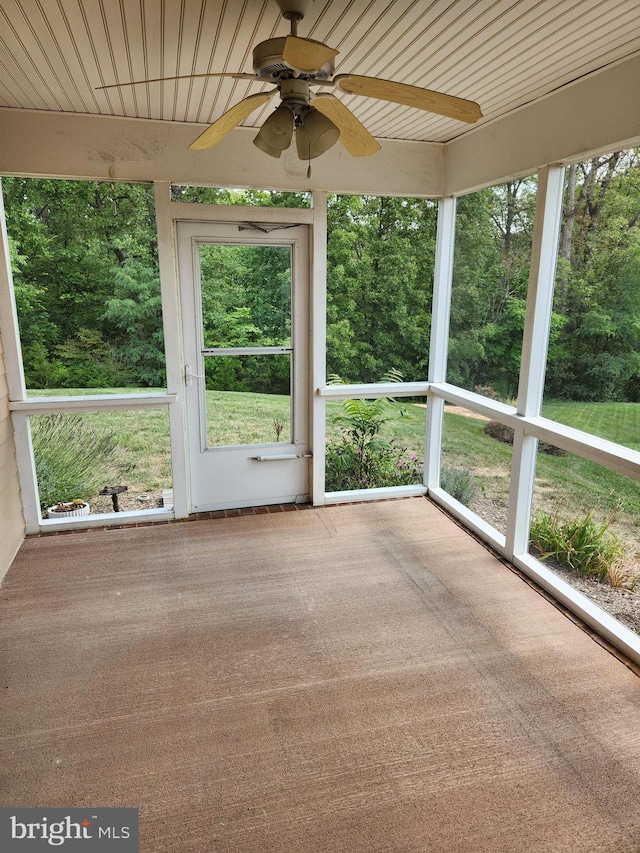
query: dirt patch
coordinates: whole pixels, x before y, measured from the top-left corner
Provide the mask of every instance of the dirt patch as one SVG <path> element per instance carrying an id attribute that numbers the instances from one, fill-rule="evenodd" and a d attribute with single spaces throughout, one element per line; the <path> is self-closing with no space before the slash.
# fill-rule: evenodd
<path id="1" fill-rule="evenodd" d="M 450 413 L 469 417 L 475 419 L 486 421 L 490 421 L 490 418 L 460 406 L 455 406 L 445 405 L 445 413 Z M 426 408 L 426 404 L 415 404 L 417 407 Z"/>
<path id="2" fill-rule="evenodd" d="M 118 502 L 120 511 L 138 511 L 162 507 L 162 490 L 158 490 L 144 493 L 139 493 L 135 491 L 128 491 L 118 495 Z M 91 513 L 109 513 L 113 512 L 113 506 L 111 496 L 96 496 L 90 501 Z"/>
<path id="3" fill-rule="evenodd" d="M 479 413 L 477 413 L 463 407 L 457 406 L 445 406 L 445 413 L 448 413 L 465 416 L 471 418 L 484 421 L 489 421 L 491 419 Z"/>
<path id="4" fill-rule="evenodd" d="M 613 587 L 606 583 L 600 583 L 595 579 L 581 576 L 559 565 L 544 563 L 556 574 L 576 589 L 580 591 L 604 610 L 633 631 L 640 634 L 640 593 L 635 591 Z"/>

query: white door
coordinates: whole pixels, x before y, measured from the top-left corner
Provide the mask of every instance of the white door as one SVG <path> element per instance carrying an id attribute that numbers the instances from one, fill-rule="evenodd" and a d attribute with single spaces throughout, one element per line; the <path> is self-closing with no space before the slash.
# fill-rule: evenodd
<path id="1" fill-rule="evenodd" d="M 185 376 L 185 403 L 190 485 L 190 508 L 192 512 L 309 500 L 309 433 L 309 231 L 304 225 L 261 232 L 235 223 L 178 222 L 177 233 Z"/>

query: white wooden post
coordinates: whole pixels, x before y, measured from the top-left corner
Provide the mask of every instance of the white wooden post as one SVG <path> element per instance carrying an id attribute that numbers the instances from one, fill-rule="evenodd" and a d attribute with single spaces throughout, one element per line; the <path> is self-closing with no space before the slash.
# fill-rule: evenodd
<path id="1" fill-rule="evenodd" d="M 456 199 L 452 197 L 440 199 L 438 209 L 436 249 L 433 290 L 428 379 L 430 383 L 445 382 L 446 378 L 450 315 L 455 231 Z M 429 394 L 427 401 L 424 483 L 428 488 L 438 488 L 440 483 L 441 454 L 444 410 L 444 399 Z"/>
<path id="2" fill-rule="evenodd" d="M 312 196 L 313 206 L 313 215 L 311 257 L 311 274 L 310 278 L 311 294 L 310 304 L 311 308 L 310 326 L 311 332 L 311 419 L 312 451 L 313 455 L 311 468 L 312 490 L 312 501 L 314 505 L 323 505 L 325 501 L 325 452 L 326 430 L 326 401 L 317 391 L 326 385 L 326 310 L 327 298 L 326 294 L 327 252 L 327 193 L 322 191 L 314 191 Z"/>
<path id="3" fill-rule="evenodd" d="M 172 468 L 174 514 L 176 518 L 183 518 L 189 515 L 188 469 L 187 462 L 186 431 L 182 353 L 182 335 L 180 323 L 179 289 L 175 251 L 174 231 L 170 206 L 170 183 L 157 181 L 154 185 L 159 264 L 166 368 L 168 393 L 176 395 L 176 401 L 168 406 Z"/>
<path id="4" fill-rule="evenodd" d="M 22 356 L 9 250 L 9 246 L 1 182 L 0 183 L 0 322 L 9 396 L 11 402 L 22 401 L 27 398 L 24 376 Z M 27 534 L 38 532 L 40 523 L 39 502 L 35 469 L 33 458 L 29 418 L 13 414 L 12 419 L 14 430 L 14 439 L 26 529 Z"/>
<path id="5" fill-rule="evenodd" d="M 11 268 L 8 238 L 2 188 L 2 183 L 0 178 L 0 324 L 2 328 L 2 341 L 10 401 L 26 400 L 26 393 L 18 323 Z"/>
<path id="6" fill-rule="evenodd" d="M 541 415 L 552 307 L 564 184 L 564 169 L 561 165 L 542 168 L 539 174 L 524 333 L 522 351 L 517 412 L 519 416 L 534 417 Z M 506 556 L 511 559 L 514 555 L 527 554 L 537 454 L 537 438 L 525 434 L 524 427 L 515 429 L 511 473 L 511 479 L 506 537 Z"/>

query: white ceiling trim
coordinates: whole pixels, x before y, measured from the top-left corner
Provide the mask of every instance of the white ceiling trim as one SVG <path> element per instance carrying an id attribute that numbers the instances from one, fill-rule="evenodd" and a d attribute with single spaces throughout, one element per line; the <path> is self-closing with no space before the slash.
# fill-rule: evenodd
<path id="1" fill-rule="evenodd" d="M 252 141 L 255 132 L 249 128 L 237 128 L 214 149 L 202 152 L 187 150 L 197 129 L 196 125 L 148 120 L 6 109 L 0 111 L 0 174 L 142 181 L 158 180 L 209 185 L 301 190 L 319 189 L 333 192 L 437 197 L 446 194 L 460 194 L 537 170 L 540 166 L 585 157 L 592 153 L 640 144 L 640 54 L 636 55 L 490 123 L 448 144 L 389 140 L 382 143 L 382 150 L 371 157 L 351 158 L 340 143 L 312 163 L 312 179 L 306 179 L 306 163 L 301 163 L 289 149 L 280 160 L 257 156 Z"/>

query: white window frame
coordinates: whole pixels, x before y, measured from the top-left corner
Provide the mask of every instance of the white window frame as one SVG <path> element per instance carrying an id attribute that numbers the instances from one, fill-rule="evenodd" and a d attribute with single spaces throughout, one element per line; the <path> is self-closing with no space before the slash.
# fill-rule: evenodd
<path id="1" fill-rule="evenodd" d="M 529 529 L 538 440 L 544 441 L 631 478 L 640 480 L 640 452 L 540 416 L 562 201 L 564 166 L 553 165 L 540 168 L 517 408 L 508 406 L 446 382 L 456 198 L 441 198 L 439 205 L 429 370 L 427 382 L 337 386 L 326 385 L 326 248 L 327 226 L 326 192 L 313 191 L 311 209 L 294 210 L 260 208 L 261 222 L 272 216 L 274 221 L 309 223 L 312 231 L 311 371 L 312 491 L 314 505 L 426 494 L 634 661 L 640 664 L 640 638 L 564 581 L 528 552 Z M 187 517 L 188 495 L 180 330 L 174 231 L 176 219 L 207 219 L 246 220 L 247 208 L 171 203 L 169 182 L 156 182 L 155 192 L 168 392 L 164 394 L 101 395 L 94 397 L 26 398 L 1 191 L 0 317 L 3 321 L 3 341 L 27 533 L 62 527 L 104 525 Z M 29 423 L 30 415 L 49 412 L 88 411 L 147 408 L 166 408 L 169 415 L 174 494 L 174 509 L 90 516 L 85 520 L 48 521 L 40 519 Z M 325 492 L 326 400 L 334 399 L 390 397 L 423 396 L 427 399 L 424 484 L 348 492 Z M 444 402 L 457 404 L 514 429 L 510 498 L 505 536 L 439 487 Z"/>
<path id="2" fill-rule="evenodd" d="M 542 440 L 624 475 L 640 481 L 640 452 L 541 416 L 559 234 L 561 221 L 564 180 L 564 165 L 551 165 L 539 170 L 517 408 L 507 405 L 446 382 L 446 374 L 451 302 L 456 199 L 450 196 L 439 202 L 428 381 L 424 383 L 383 384 L 317 387 L 320 399 L 371 399 L 389 396 L 427 396 L 424 486 L 406 486 L 325 494 L 324 502 L 363 501 L 425 493 L 495 550 L 635 662 L 640 664 L 640 637 L 555 574 L 528 551 L 538 441 Z M 445 402 L 463 407 L 514 429 L 514 439 L 506 536 L 440 487 L 442 435 Z"/>

